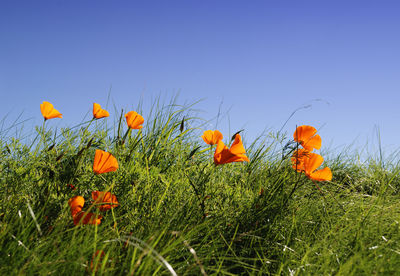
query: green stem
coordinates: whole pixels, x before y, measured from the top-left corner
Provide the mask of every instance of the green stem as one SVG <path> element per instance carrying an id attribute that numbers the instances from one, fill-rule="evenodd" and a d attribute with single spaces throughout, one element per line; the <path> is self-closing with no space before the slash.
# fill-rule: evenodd
<path id="1" fill-rule="evenodd" d="M 91 124 L 95 119 L 96 118 L 92 118 L 89 122 L 86 128 L 84 129 L 83 133 L 83 137 L 84 139 L 84 135 L 90 126 Z"/>
<path id="2" fill-rule="evenodd" d="M 41 130 L 41 139 L 40 143 L 41 141 L 44 145 L 45 148 L 46 146 L 45 131 L 45 125 L 46 119 L 44 119 Z"/>
<path id="3" fill-rule="evenodd" d="M 128 129 L 125 133 L 122 139 L 121 144 L 122 146 L 124 144 L 126 139 L 129 133 L 130 134 L 132 130 L 133 129 L 129 128 Z"/>
<path id="4" fill-rule="evenodd" d="M 150 182 L 149 169 L 148 159 L 146 155 L 145 145 L 144 142 L 142 130 L 138 130 L 140 131 L 140 135 L 142 143 L 144 158 L 145 158 L 146 168 L 147 180 L 147 184 L 151 183 Z"/>

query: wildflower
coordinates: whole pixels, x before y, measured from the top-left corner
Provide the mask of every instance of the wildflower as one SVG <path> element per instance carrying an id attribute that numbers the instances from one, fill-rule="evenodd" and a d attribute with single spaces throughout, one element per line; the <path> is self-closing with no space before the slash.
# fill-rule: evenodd
<path id="1" fill-rule="evenodd" d="M 297 170 L 299 172 L 304 171 L 304 159 L 307 158 L 308 158 L 310 152 L 304 149 L 297 149 L 293 154 L 291 158 L 292 164 L 293 169 Z"/>
<path id="2" fill-rule="evenodd" d="M 85 200 L 84 199 L 82 196 L 75 196 L 71 198 L 70 198 L 68 202 L 69 205 L 71 210 L 71 215 L 74 217 L 77 213 L 81 212 L 82 209 L 84 205 Z"/>
<path id="3" fill-rule="evenodd" d="M 317 149 L 317 150 L 321 148 L 321 138 L 317 133 L 316 135 L 317 131 L 314 127 L 306 125 L 302 125 L 302 126 L 297 127 L 294 133 L 294 140 L 302 145 L 304 149 L 311 152 L 313 149 Z"/>
<path id="4" fill-rule="evenodd" d="M 215 165 L 224 164 L 234 162 L 241 162 L 245 161 L 249 162 L 248 158 L 245 154 L 245 150 L 243 145 L 242 142 L 240 134 L 237 134 L 234 141 L 229 149 L 228 148 L 221 140 L 218 141 L 216 150 L 214 154 L 214 161 Z"/>
<path id="5" fill-rule="evenodd" d="M 71 210 L 71 214 L 73 218 L 73 221 L 75 225 L 82 224 L 100 224 L 101 222 L 102 217 L 95 214 L 84 211 L 82 211 L 85 201 L 83 197 L 81 196 L 73 196 L 68 202 Z"/>
<path id="6" fill-rule="evenodd" d="M 106 117 L 110 116 L 108 111 L 101 108 L 100 104 L 94 103 L 93 104 L 93 117 L 94 119 L 98 119 Z"/>
<path id="7" fill-rule="evenodd" d="M 136 112 L 135 111 L 131 111 L 126 114 L 125 115 L 127 123 L 129 128 L 134 129 L 140 129 L 143 127 L 142 125 L 144 121 L 144 118 Z"/>
<path id="8" fill-rule="evenodd" d="M 40 106 L 41 112 L 45 120 L 51 119 L 54 118 L 62 118 L 62 114 L 57 110 L 55 109 L 51 103 L 44 101 L 43 102 Z"/>
<path id="9" fill-rule="evenodd" d="M 99 225 L 101 222 L 102 216 L 94 214 L 94 213 L 83 211 L 81 211 L 74 216 L 73 215 L 73 220 L 75 225 L 82 224 L 86 224 Z"/>
<path id="10" fill-rule="evenodd" d="M 95 202 L 97 205 L 96 207 L 100 209 L 100 211 L 103 211 L 108 210 L 115 207 L 119 205 L 118 201 L 115 195 L 111 194 L 110 192 L 94 191 L 92 193 L 92 197 Z"/>
<path id="11" fill-rule="evenodd" d="M 201 136 L 205 143 L 210 144 L 208 145 L 213 145 L 218 143 L 218 141 L 223 139 L 223 137 L 222 133 L 217 130 L 211 131 L 213 130 L 208 130 L 204 131 L 204 132 L 202 136 Z"/>
<path id="12" fill-rule="evenodd" d="M 318 170 L 316 168 L 320 167 L 324 160 L 323 157 L 317 154 L 313 153 L 309 153 L 307 157 L 305 157 L 303 162 L 304 170 L 305 173 L 307 177 L 313 180 L 318 181 L 330 181 L 332 178 L 332 173 L 329 167 L 326 167 L 322 169 Z"/>
<path id="13" fill-rule="evenodd" d="M 100 150 L 96 150 L 94 160 L 93 166 L 93 170 L 95 174 L 100 174 L 115 171 L 118 169 L 118 163 L 116 159 L 111 153 Z"/>

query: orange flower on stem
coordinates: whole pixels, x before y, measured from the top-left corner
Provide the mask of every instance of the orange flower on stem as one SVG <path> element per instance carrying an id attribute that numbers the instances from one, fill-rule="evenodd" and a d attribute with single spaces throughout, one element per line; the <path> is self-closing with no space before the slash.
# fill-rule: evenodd
<path id="1" fill-rule="evenodd" d="M 94 119 L 98 119 L 106 117 L 109 117 L 109 113 L 108 111 L 101 108 L 100 104 L 94 103 L 93 104 L 93 117 Z"/>
<path id="2" fill-rule="evenodd" d="M 100 211 L 103 211 L 108 210 L 115 207 L 119 205 L 118 201 L 115 195 L 114 195 L 109 192 L 95 191 L 92 192 L 92 197 L 95 202 L 97 209 L 98 207 Z"/>
<path id="3" fill-rule="evenodd" d="M 221 140 L 218 141 L 216 150 L 214 154 L 214 164 L 217 165 L 229 163 L 234 162 L 241 162 L 245 161 L 249 162 L 250 161 L 246 155 L 245 156 L 245 151 L 241 138 L 240 134 L 237 134 L 234 141 L 229 149 L 228 148 Z"/>
<path id="4" fill-rule="evenodd" d="M 40 106 L 41 112 L 43 116 L 45 121 L 49 119 L 56 118 L 62 118 L 62 114 L 57 110 L 54 107 L 51 103 L 44 101 L 43 102 Z"/>
<path id="5" fill-rule="evenodd" d="M 314 127 L 306 125 L 302 125 L 302 126 L 297 127 L 294 133 L 294 141 L 295 141 L 301 144 L 301 146 L 308 151 L 313 151 L 313 149 L 317 149 L 317 150 L 321 148 L 321 138 L 317 133 L 316 135 L 317 131 Z"/>
<path id="6" fill-rule="evenodd" d="M 102 216 L 94 214 L 94 213 L 83 211 L 82 211 L 73 216 L 73 220 L 75 225 L 82 224 L 86 224 L 99 225 L 101 222 Z"/>
<path id="7" fill-rule="evenodd" d="M 118 169 L 118 163 L 116 159 L 111 153 L 100 150 L 96 150 L 94 160 L 93 166 L 93 170 L 95 174 L 100 174 L 115 171 Z"/>
<path id="8" fill-rule="evenodd" d="M 84 205 L 85 201 L 83 197 L 81 196 L 75 196 L 71 198 L 70 198 L 68 202 L 69 205 L 71 210 L 71 215 L 74 217 L 77 213 L 81 212 L 82 209 Z"/>
<path id="9" fill-rule="evenodd" d="M 81 196 L 73 196 L 68 202 L 71 210 L 71 214 L 73 218 L 73 221 L 75 225 L 82 224 L 95 224 L 99 225 L 101 222 L 102 217 L 90 212 L 82 211 L 85 201 L 83 197 Z"/>
<path id="10" fill-rule="evenodd" d="M 217 130 L 211 131 L 213 130 L 208 130 L 204 131 L 204 132 L 202 136 L 201 136 L 205 143 L 209 144 L 210 145 L 214 145 L 218 143 L 218 141 L 223 139 L 223 137 L 222 133 Z"/>
<path id="11" fill-rule="evenodd" d="M 132 129 L 140 129 L 143 127 L 142 125 L 144 121 L 144 118 L 136 112 L 135 111 L 131 111 L 126 114 L 125 115 L 128 127 Z"/>
<path id="12" fill-rule="evenodd" d="M 304 159 L 307 158 L 308 158 L 310 152 L 304 149 L 299 149 L 295 151 L 292 156 L 291 159 L 293 165 L 292 166 L 296 171 L 300 172 L 304 171 Z"/>
<path id="13" fill-rule="evenodd" d="M 324 160 L 323 157 L 317 154 L 313 153 L 309 153 L 307 158 L 306 156 L 303 161 L 304 171 L 307 177 L 315 181 L 330 181 L 332 178 L 332 173 L 329 167 L 326 167 L 317 171 L 317 168 L 320 167 Z"/>

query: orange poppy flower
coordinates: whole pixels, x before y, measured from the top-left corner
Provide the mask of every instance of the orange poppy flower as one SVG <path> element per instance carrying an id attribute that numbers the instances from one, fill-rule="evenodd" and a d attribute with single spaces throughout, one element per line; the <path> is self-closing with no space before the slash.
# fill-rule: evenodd
<path id="1" fill-rule="evenodd" d="M 324 160 L 323 157 L 317 154 L 313 153 L 309 153 L 307 157 L 304 158 L 304 171 L 307 177 L 313 180 L 318 181 L 330 181 L 332 178 L 332 173 L 329 167 L 326 167 L 317 171 L 317 168 L 320 167 Z"/>
<path id="2" fill-rule="evenodd" d="M 45 120 L 51 119 L 54 118 L 62 118 L 62 114 L 57 110 L 55 109 L 51 103 L 44 101 L 43 102 L 40 106 L 41 112 Z"/>
<path id="3" fill-rule="evenodd" d="M 73 221 L 75 225 L 82 224 L 100 224 L 101 222 L 102 217 L 95 214 L 84 211 L 82 211 L 85 201 L 83 197 L 81 196 L 75 196 L 71 198 L 70 198 L 68 202 L 69 205 L 71 209 L 71 214 L 73 218 Z"/>
<path id="4" fill-rule="evenodd" d="M 205 143 L 210 144 L 208 145 L 213 145 L 218 143 L 218 141 L 223 139 L 223 137 L 222 133 L 217 130 L 213 131 L 211 130 L 208 130 L 204 131 L 204 132 L 202 136 L 201 136 Z"/>
<path id="5" fill-rule="evenodd" d="M 91 224 L 95 225 L 95 224 L 99 225 L 101 222 L 102 216 L 94 214 L 94 213 L 83 211 L 82 211 L 73 216 L 73 220 L 75 225 L 82 224 Z"/>
<path id="6" fill-rule="evenodd" d="M 245 155 L 245 151 L 244 147 L 242 143 L 241 136 L 237 134 L 234 141 L 231 146 L 230 149 L 220 140 L 218 141 L 215 153 L 214 154 L 214 161 L 215 165 L 224 164 L 234 162 L 241 162 L 245 161 L 249 162 L 249 158 Z"/>
<path id="7" fill-rule="evenodd" d="M 100 150 L 96 150 L 94 160 L 93 166 L 93 170 L 95 174 L 100 174 L 115 171 L 118 169 L 118 163 L 116 159 L 111 153 Z"/>
<path id="8" fill-rule="evenodd" d="M 82 209 L 84 205 L 85 201 L 83 197 L 81 196 L 75 196 L 71 198 L 70 198 L 68 202 L 69 205 L 71 210 L 71 215 L 74 217 L 77 213 L 81 212 Z"/>
<path id="9" fill-rule="evenodd" d="M 102 118 L 107 117 L 109 116 L 109 112 L 108 111 L 101 108 L 100 104 L 94 103 L 93 104 L 93 118 L 98 119 Z"/>
<path id="10" fill-rule="evenodd" d="M 134 129 L 140 129 L 144 126 L 140 125 L 143 124 L 144 120 L 144 118 L 136 112 L 135 111 L 131 111 L 126 114 L 125 115 L 127 123 L 129 128 Z"/>
<path id="11" fill-rule="evenodd" d="M 97 208 L 98 208 L 102 211 L 108 210 L 115 207 L 119 205 L 118 201 L 115 195 L 111 194 L 110 192 L 94 191 L 92 193 L 92 197 L 95 202 Z"/>
<path id="12" fill-rule="evenodd" d="M 297 149 L 293 154 L 291 158 L 292 164 L 293 169 L 297 170 L 299 172 L 304 171 L 304 159 L 307 158 L 308 158 L 310 152 L 304 149 Z"/>
<path id="13" fill-rule="evenodd" d="M 317 150 L 321 148 L 321 138 L 317 133 L 316 135 L 317 131 L 314 127 L 306 125 L 302 125 L 302 126 L 297 127 L 294 133 L 294 140 L 302 145 L 304 149 L 305 149 L 311 152 L 313 149 L 317 149 Z"/>

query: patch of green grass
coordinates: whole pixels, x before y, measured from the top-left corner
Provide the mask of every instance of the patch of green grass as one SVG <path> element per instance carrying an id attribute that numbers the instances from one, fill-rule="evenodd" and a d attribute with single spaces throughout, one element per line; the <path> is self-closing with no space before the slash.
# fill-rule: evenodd
<path id="1" fill-rule="evenodd" d="M 317 184 L 292 169 L 289 156 L 280 146 L 286 139 L 281 133 L 260 137 L 253 142 L 246 141 L 249 163 L 235 163 L 215 166 L 212 161 L 213 150 L 200 139 L 202 120 L 193 115 L 192 106 L 179 106 L 173 101 L 167 105 L 157 101 L 145 119 L 144 128 L 127 132 L 123 115 L 110 128 L 105 119 L 92 122 L 85 122 L 75 128 L 56 130 L 43 126 L 36 129 L 37 133 L 29 143 L 20 139 L 2 137 L 0 144 L 0 274 L 42 275 L 47 274 L 78 275 L 94 274 L 141 275 L 213 275 L 227 275 L 248 274 L 256 275 L 339 274 L 345 275 L 376 274 L 394 274 L 400 264 L 400 216 L 398 194 L 400 183 L 398 164 L 370 161 L 363 164 L 339 155 L 326 161 L 333 172 L 333 181 Z M 74 225 L 67 202 L 72 196 L 81 195 L 87 200 L 83 209 L 98 212 L 90 200 L 92 191 L 109 189 L 117 196 L 120 206 L 101 214 L 103 218 L 100 225 Z M 94 176 L 92 168 L 95 149 L 108 150 L 118 159 L 119 167 L 118 171 Z"/>

